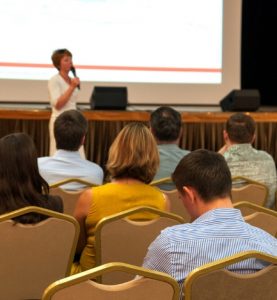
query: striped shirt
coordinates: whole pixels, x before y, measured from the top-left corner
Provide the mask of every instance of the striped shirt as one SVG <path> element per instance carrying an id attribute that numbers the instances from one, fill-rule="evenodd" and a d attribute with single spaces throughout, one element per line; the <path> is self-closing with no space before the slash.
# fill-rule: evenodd
<path id="1" fill-rule="evenodd" d="M 245 222 L 239 210 L 231 208 L 221 208 L 209 211 L 201 216 L 193 222 L 170 227 L 162 231 L 156 239 L 150 246 L 144 261 L 143 267 L 167 273 L 177 280 L 182 289 L 183 281 L 192 270 L 207 263 L 230 256 L 237 253 L 244 251 L 254 250 L 277 256 L 277 239 L 266 232 Z M 228 269 L 235 272 L 244 273 L 252 273 L 265 267 L 267 263 L 254 259 L 250 259 L 231 265 Z"/>

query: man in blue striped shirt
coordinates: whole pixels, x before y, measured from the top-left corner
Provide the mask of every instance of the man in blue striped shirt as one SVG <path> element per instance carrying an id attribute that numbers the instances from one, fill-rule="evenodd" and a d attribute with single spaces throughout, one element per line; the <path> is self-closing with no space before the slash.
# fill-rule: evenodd
<path id="1" fill-rule="evenodd" d="M 217 153 L 206 150 L 196 150 L 187 155 L 180 161 L 172 175 L 173 180 L 179 192 L 180 198 L 194 221 L 190 223 L 170 227 L 162 231 L 149 248 L 143 266 L 147 268 L 167 273 L 176 279 L 181 287 L 184 280 L 193 269 L 210 262 L 244 251 L 254 250 L 277 256 L 277 239 L 260 229 L 247 224 L 244 220 L 239 210 L 233 208 L 231 200 L 231 174 L 224 157 Z M 234 272 L 246 273 L 254 272 L 265 267 L 266 263 L 255 259 L 250 259 L 233 265 L 228 268 Z"/>

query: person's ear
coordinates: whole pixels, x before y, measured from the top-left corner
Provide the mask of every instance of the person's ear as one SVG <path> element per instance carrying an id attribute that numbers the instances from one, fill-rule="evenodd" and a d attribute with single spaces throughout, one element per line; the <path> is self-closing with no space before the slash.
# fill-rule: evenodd
<path id="1" fill-rule="evenodd" d="M 223 137 L 226 144 L 229 140 L 229 137 L 227 132 L 224 128 L 223 133 Z"/>
<path id="2" fill-rule="evenodd" d="M 184 186 L 183 189 L 184 193 L 186 196 L 188 201 L 192 204 L 196 203 L 195 202 L 195 190 L 193 188 L 186 186 Z"/>
<path id="3" fill-rule="evenodd" d="M 81 140 L 81 145 L 80 146 L 84 145 L 85 141 L 85 134 Z"/>
<path id="4" fill-rule="evenodd" d="M 256 134 L 254 134 L 251 141 L 251 144 L 254 143 L 254 142 L 256 138 Z"/>

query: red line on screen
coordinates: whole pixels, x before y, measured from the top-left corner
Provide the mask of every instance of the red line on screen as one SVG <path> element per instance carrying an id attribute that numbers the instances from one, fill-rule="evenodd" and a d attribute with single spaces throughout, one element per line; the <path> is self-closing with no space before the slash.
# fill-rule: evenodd
<path id="1" fill-rule="evenodd" d="M 218 68 L 187 68 L 165 67 L 146 67 L 124 66 L 107 66 L 87 65 L 75 65 L 75 68 L 81 69 L 94 70 L 98 70 L 131 71 L 149 71 L 172 72 L 199 72 L 218 73 L 222 72 L 222 69 Z M 46 64 L 26 63 L 22 63 L 4 62 L 0 62 L 0 67 L 18 67 L 27 68 L 25 67 L 32 68 L 53 68 L 52 64 Z"/>

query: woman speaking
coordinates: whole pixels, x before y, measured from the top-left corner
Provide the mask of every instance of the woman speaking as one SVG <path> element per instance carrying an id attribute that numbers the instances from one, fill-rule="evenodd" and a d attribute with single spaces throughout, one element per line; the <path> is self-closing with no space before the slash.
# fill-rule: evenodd
<path id="1" fill-rule="evenodd" d="M 52 108 L 52 112 L 49 124 L 50 144 L 50 157 L 54 154 L 56 150 L 56 145 L 53 130 L 54 122 L 58 115 L 64 111 L 72 109 L 76 109 L 76 105 L 78 94 L 78 89 L 80 89 L 80 82 L 79 78 L 74 75 L 76 75 L 75 70 L 73 66 L 72 59 L 72 55 L 70 51 L 66 49 L 59 49 L 54 51 L 51 58 L 52 58 L 53 65 L 58 69 L 58 73 L 51 78 L 48 83 L 48 87 L 50 99 L 50 103 Z M 69 71 L 72 71 L 74 76 L 72 79 L 69 75 Z"/>

